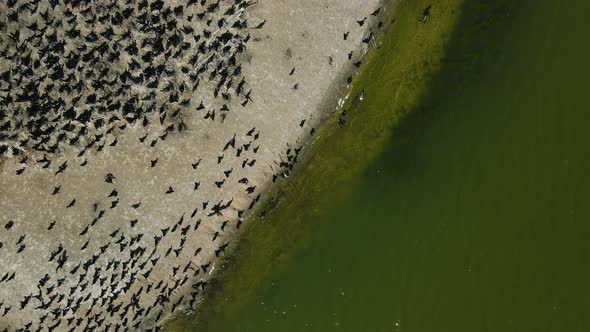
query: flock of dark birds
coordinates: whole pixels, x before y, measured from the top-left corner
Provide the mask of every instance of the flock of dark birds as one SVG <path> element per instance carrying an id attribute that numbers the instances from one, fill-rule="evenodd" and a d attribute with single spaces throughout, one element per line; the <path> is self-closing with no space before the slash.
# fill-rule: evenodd
<path id="1" fill-rule="evenodd" d="M 118 144 L 117 135 L 129 125 L 141 124 L 149 132 L 138 140 L 153 147 L 170 133 L 187 130 L 183 118 L 189 112 L 199 112 L 204 119 L 215 121 L 216 111 L 190 99 L 202 83 L 213 87 L 213 97 L 223 103 L 217 114 L 222 122 L 231 109 L 227 106 L 232 98 L 240 98 L 242 107 L 252 101 L 238 58 L 246 49 L 250 30 L 263 28 L 264 22 L 252 26 L 240 15 L 251 3 L 246 0 L 219 1 L 189 0 L 186 4 L 174 6 L 161 0 L 80 2 L 10 0 L 1 4 L 0 27 L 1 34 L 0 69 L 0 156 L 18 158 L 22 168 L 16 171 L 16 176 L 38 163 L 43 170 L 56 167 L 53 177 L 65 172 L 70 165 L 68 161 L 52 166 L 53 157 L 68 148 L 74 148 L 84 167 L 88 162 L 86 155 Z M 115 174 L 107 173 L 103 181 L 114 186 L 109 194 L 110 205 L 103 208 L 96 203 L 92 208 L 94 217 L 78 235 L 86 239 L 77 254 L 86 258 L 69 269 L 73 249 L 58 243 L 47 259 L 55 265 L 55 271 L 48 271 L 18 304 L 8 304 L 0 298 L 0 317 L 28 309 L 36 310 L 39 320 L 32 320 L 19 327 L 11 326 L 15 331 L 94 330 L 100 331 L 139 330 L 149 316 L 154 323 L 186 302 L 192 308 L 199 292 L 208 282 L 194 280 L 199 273 L 207 273 L 211 263 L 197 265 L 190 259 L 186 265 L 172 267 L 173 284 L 160 279 L 126 295 L 139 279 L 147 280 L 161 258 L 182 254 L 189 233 L 198 231 L 201 220 L 193 220 L 199 208 L 162 230 L 147 244 L 141 232 L 132 232 L 139 220 L 131 220 L 126 234 L 120 227 L 109 234 L 110 241 L 99 246 L 97 251 L 87 253 L 93 229 L 120 201 Z M 232 205 L 231 201 L 212 204 L 204 201 L 200 208 L 210 215 L 220 215 Z M 173 291 L 190 281 L 193 291 L 187 296 L 181 296 L 171 303 Z M 19 271 L 7 271 L 0 276 L 0 287 L 9 287 Z M 178 236 L 178 243 L 160 251 L 160 242 L 174 234 Z M 18 255 L 26 250 L 26 234 L 22 234 L 16 244 Z M 251 131 L 252 141 L 237 148 L 238 154 L 252 144 L 261 133 Z M 16 221 L 10 220 L 3 227 L 3 232 L 12 232 Z M 214 253 L 219 257 L 229 245 L 221 242 Z M 57 185 L 49 195 L 59 195 L 62 187 Z M 104 259 L 110 251 L 117 253 L 119 258 Z M 235 148 L 235 136 L 223 149 Z M 54 231 L 56 220 L 47 225 L 47 231 Z M 141 201 L 131 205 L 131 209 L 141 209 Z M 77 205 L 74 197 L 65 208 Z M 171 195 L 175 190 L 170 186 L 164 194 Z M 253 193 L 256 186 L 248 186 L 246 192 Z M 110 323 L 115 315 L 119 317 L 117 324 Z M 158 158 L 151 161 L 151 167 L 156 167 Z M 213 237 L 212 242 L 218 241 L 219 231 Z M 151 305 L 144 304 L 149 296 Z M 199 160 L 191 166 L 198 168 Z M 192 255 L 200 254 L 200 247 Z"/>
<path id="2" fill-rule="evenodd" d="M 138 140 L 152 148 L 171 133 L 187 130 L 186 117 L 194 112 L 206 120 L 223 122 L 234 104 L 244 107 L 252 101 L 252 90 L 247 89 L 240 62 L 240 55 L 245 52 L 251 31 L 263 28 L 265 20 L 251 24 L 241 14 L 251 4 L 250 0 L 189 0 L 181 5 L 161 0 L 128 0 L 120 1 L 6 0 L 0 4 L 0 157 L 16 158 L 20 166 L 15 176 L 22 175 L 28 167 L 41 167 L 54 177 L 66 172 L 73 162 L 51 163 L 65 151 L 73 148 L 82 168 L 92 159 L 92 155 L 119 143 L 118 135 L 129 126 L 144 126 L 147 133 Z M 228 228 L 239 229 L 244 221 L 244 214 L 253 209 L 262 196 L 247 177 L 233 180 L 244 186 L 244 193 L 252 199 L 244 210 L 233 206 L 233 199 L 216 202 L 204 201 L 155 233 L 146 234 L 140 230 L 141 220 L 133 218 L 117 229 L 108 230 L 105 243 L 98 243 L 94 234 L 100 231 L 101 221 L 121 208 L 121 195 L 117 189 L 117 174 L 107 173 L 102 180 L 110 187 L 104 198 L 108 204 L 95 203 L 91 208 L 92 217 L 78 234 L 80 247 L 55 242 L 46 256 L 53 269 L 46 272 L 17 304 L 0 299 L 0 331 L 159 331 L 161 319 L 181 309 L 194 309 L 199 295 L 208 284 L 207 274 L 211 272 L 213 261 L 196 263 L 203 246 L 186 251 L 203 222 L 200 217 L 218 217 L 222 220 L 211 237 L 209 247 L 214 246 L 216 258 L 224 254 L 230 243 L 224 240 L 223 233 Z M 235 133 L 223 146 L 217 158 L 217 165 L 229 154 L 244 158 L 241 168 L 255 167 L 261 131 L 253 128 L 239 135 L 246 138 L 242 143 Z M 272 182 L 290 176 L 303 148 L 299 147 L 288 147 L 273 171 Z M 27 250 L 27 233 L 18 235 L 16 244 L 0 242 L 0 249 L 14 249 L 17 255 Z M 191 97 L 202 85 L 220 107 L 207 106 Z M 9 287 L 20 273 L 0 266 L 0 287 Z M 221 190 L 234 171 L 231 167 L 213 184 Z M 9 220 L 0 230 L 8 234 L 18 229 L 18 220 Z M 17 315 L 22 322 L 3 326 L 6 315 Z M 142 209 L 142 202 L 138 201 L 123 207 L 137 212 Z M 168 257 L 180 257 L 186 263 L 175 265 L 168 262 Z M 48 192 L 50 196 L 64 195 L 59 185 Z M 176 190 L 171 184 L 163 191 L 162 195 L 174 195 Z M 46 232 L 55 232 L 56 220 L 44 226 Z M 70 209 L 80 203 L 73 197 L 63 208 Z M 367 45 L 374 40 L 374 33 L 370 32 L 363 41 Z M 150 160 L 149 167 L 158 167 L 159 158 Z M 344 112 L 338 121 L 342 128 L 346 122 Z M 200 158 L 189 166 L 193 169 L 200 167 Z M 366 17 L 356 23 L 362 28 L 367 21 Z M 194 181 L 193 190 L 197 191 L 202 183 Z M 377 18 L 380 12 L 378 8 L 370 16 Z M 226 217 L 230 211 L 237 214 L 235 218 Z M 379 20 L 377 27 L 382 30 L 384 24 Z M 190 292 L 178 291 L 189 286 Z M 342 38 L 347 41 L 349 31 Z M 360 60 L 353 65 L 359 68 Z"/>
<path id="3" fill-rule="evenodd" d="M 194 244 L 204 217 L 219 217 L 223 220 L 216 225 L 209 241 L 215 248 L 215 257 L 221 257 L 230 243 L 223 240 L 223 233 L 232 226 L 237 231 L 244 221 L 243 214 L 252 209 L 260 199 L 260 193 L 253 197 L 247 209 L 240 210 L 232 206 L 233 200 L 216 202 L 203 201 L 191 210 L 184 212 L 173 222 L 149 235 L 136 225 L 142 222 L 137 218 L 107 232 L 107 241 L 99 243 L 96 233 L 105 233 L 100 227 L 108 217 L 116 217 L 124 208 L 139 212 L 143 207 L 141 200 L 126 206 L 121 206 L 121 194 L 116 188 L 118 180 L 115 174 L 107 173 L 103 180 L 111 187 L 104 195 L 106 202 L 97 202 L 91 207 L 92 217 L 77 235 L 81 244 L 79 248 L 59 243 L 52 245 L 46 257 L 53 268 L 37 281 L 36 288 L 22 298 L 18 305 L 5 303 L 0 300 L 0 319 L 8 314 L 30 309 L 41 312 L 38 322 L 32 320 L 14 331 L 52 331 L 56 330 L 113 331 L 139 330 L 184 306 L 194 310 L 197 297 L 208 283 L 206 274 L 212 267 L 212 261 L 196 263 L 203 251 L 203 247 L 198 247 L 188 253 L 188 243 Z M 253 128 L 244 134 L 248 139 L 248 143 L 238 144 L 235 136 L 227 141 L 221 151 L 225 154 L 234 153 L 239 156 L 248 152 L 253 155 L 260 132 Z M 0 286 L 10 287 L 10 282 L 19 275 L 19 271 L 7 271 L 0 277 Z M 245 193 L 252 196 L 257 188 L 245 177 L 236 181 L 245 186 Z M 17 255 L 25 251 L 27 234 L 23 233 L 15 245 Z M 301 148 L 294 152 L 288 151 L 288 162 L 280 167 L 292 168 Z M 13 233 L 18 226 L 16 221 L 9 220 L 0 231 L 6 234 Z M 178 289 L 189 282 L 191 286 L 190 294 L 178 296 Z M 233 168 L 223 172 L 225 178 L 217 182 L 219 189 L 233 172 Z M 61 186 L 56 186 L 47 195 L 58 196 L 63 194 Z M 182 259 L 186 264 L 169 266 L 171 257 Z M 150 278 L 155 270 L 170 271 L 162 277 Z M 46 232 L 54 232 L 57 221 L 53 220 L 46 227 Z M 173 195 L 177 191 L 169 185 L 162 195 Z M 193 169 L 199 169 L 201 159 L 188 166 Z M 75 198 L 66 205 L 66 209 L 76 206 L 77 202 Z M 158 158 L 150 161 L 151 168 L 158 166 Z M 226 213 L 230 210 L 237 213 L 235 220 Z M 252 159 L 245 167 L 252 167 L 257 159 Z M 200 182 L 194 182 L 194 192 L 200 188 Z M 70 258 L 75 255 L 83 258 L 74 262 Z M 113 317 L 118 318 L 116 323 L 110 323 Z M 223 154 L 218 159 L 219 164 L 223 158 Z M 155 325 L 151 330 L 160 330 Z M 0 248 L 4 247 L 4 243 L 0 242 Z"/>
<path id="4" fill-rule="evenodd" d="M 190 0 L 184 5 L 168 6 L 163 0 L 87 1 L 38 1 L 9 0 L 3 2 L 0 22 L 1 40 L 0 63 L 5 64 L 0 71 L 0 156 L 24 157 L 30 151 L 52 154 L 58 153 L 66 146 L 74 146 L 82 156 L 92 150 L 100 151 L 117 143 L 116 134 L 130 125 L 139 124 L 145 127 L 156 121 L 157 126 L 152 126 L 149 143 L 154 145 L 168 133 L 187 129 L 183 118 L 189 112 L 200 112 L 204 118 L 215 121 L 216 115 L 223 120 L 230 110 L 226 104 L 233 98 L 240 98 L 243 106 L 252 100 L 241 72 L 242 68 L 237 58 L 246 50 L 250 30 L 262 28 L 263 22 L 253 26 L 239 15 L 249 4 L 249 0 L 232 0 L 229 6 L 226 1 Z M 223 106 L 217 111 L 189 98 L 202 84 L 214 85 L 214 97 L 222 100 Z"/>

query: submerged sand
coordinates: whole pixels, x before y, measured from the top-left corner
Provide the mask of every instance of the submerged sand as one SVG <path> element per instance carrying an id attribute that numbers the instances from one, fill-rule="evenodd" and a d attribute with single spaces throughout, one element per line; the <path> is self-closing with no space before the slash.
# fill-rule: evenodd
<path id="1" fill-rule="evenodd" d="M 147 328 L 160 323 L 171 314 L 173 305 L 177 311 L 190 306 L 190 293 L 205 287 L 201 282 L 213 277 L 220 246 L 237 241 L 240 219 L 237 211 L 244 211 L 242 220 L 246 220 L 251 203 L 272 184 L 273 175 L 280 177 L 290 167 L 281 167 L 281 162 L 291 163 L 294 151 L 310 140 L 312 128 L 317 127 L 330 111 L 325 105 L 333 102 L 335 93 L 345 80 L 354 63 L 362 59 L 364 44 L 362 40 L 379 19 L 369 16 L 378 6 L 379 0 L 273 0 L 260 0 L 243 14 L 252 22 L 268 21 L 263 29 L 250 31 L 252 38 L 243 57 L 243 73 L 252 89 L 252 102 L 243 107 L 240 100 L 232 100 L 228 105 L 232 111 L 223 122 L 204 120 L 202 114 L 189 113 L 185 117 L 187 131 L 170 135 L 153 147 L 138 140 L 146 133 L 141 125 L 132 126 L 118 136 L 119 144 L 100 153 L 93 152 L 86 167 L 78 166 L 86 158 L 78 158 L 76 150 L 65 151 L 56 157 L 48 170 L 32 165 L 19 177 L 14 174 L 21 167 L 16 159 L 4 159 L 0 165 L 0 258 L 0 278 L 7 273 L 16 273 L 14 279 L 0 283 L 0 327 L 13 331 L 32 321 L 33 327 L 54 325 L 60 318 L 65 321 L 54 330 L 70 330 L 74 325 L 67 325 L 67 318 L 86 320 L 77 330 L 82 330 L 88 318 L 98 314 L 103 325 L 122 323 L 123 319 L 118 313 L 111 316 L 100 302 L 91 307 L 92 298 L 107 298 L 125 286 L 131 274 L 136 273 L 136 281 L 112 303 L 125 306 L 137 293 L 139 305 L 147 309 L 156 301 L 165 287 L 170 300 L 134 318 L 135 310 L 127 312 L 127 326 Z M 121 269 L 107 268 L 111 260 L 129 261 L 130 249 L 145 248 L 145 252 L 136 264 L 129 264 L 125 278 Z M 41 303 L 34 298 L 21 310 L 21 302 L 26 296 L 38 293 L 40 288 L 45 296 L 60 294 L 47 309 L 35 309 Z M 76 313 L 69 311 L 55 321 L 51 313 L 42 324 L 39 319 L 57 308 L 66 309 L 69 299 L 82 302 Z M 69 256 L 64 268 L 56 272 L 56 261 L 49 261 L 50 254 L 61 244 Z M 76 266 L 90 259 L 109 243 L 88 271 L 86 281 L 80 281 L 81 268 L 75 273 L 70 273 Z M 94 274 L 114 280 L 115 287 L 103 287 L 91 281 Z M 202 93 L 191 98 L 219 108 L 223 104 Z M 105 213 L 86 235 L 80 235 L 102 209 Z M 212 207 L 219 202 L 223 205 L 231 204 L 218 215 L 212 215 Z M 58 166 L 67 159 L 70 166 L 65 172 L 54 176 Z M 156 248 L 153 240 L 167 227 L 169 231 Z M 117 189 L 119 201 L 115 209 L 110 208 L 114 198 L 107 195 Z M 19 253 L 18 239 L 24 235 L 25 249 Z M 103 180 L 109 172 L 116 177 L 112 184 Z M 47 273 L 50 278 L 42 288 L 37 285 Z M 118 241 L 123 235 L 127 247 L 121 250 Z M 235 147 L 223 148 L 235 136 Z M 56 186 L 61 186 L 60 194 L 50 195 Z M 10 220 L 15 224 L 10 230 L 3 228 Z M 369 17 L 362 27 L 356 21 Z M 182 236 L 181 229 L 189 225 L 190 229 Z M 76 202 L 72 208 L 65 208 L 74 198 Z M 248 178 L 248 184 L 238 183 L 242 178 Z M 200 182 L 199 190 L 194 190 L 194 182 Z M 157 165 L 150 168 L 150 161 L 156 159 Z M 77 286 L 89 281 L 84 290 Z M 139 201 L 142 205 L 136 209 L 131 207 Z M 225 181 L 220 189 L 215 181 Z M 252 193 L 245 192 L 248 187 L 255 187 Z M 65 278 L 61 285 L 56 285 L 59 278 Z M 55 220 L 53 230 L 46 229 Z M 170 186 L 175 192 L 166 195 Z M 354 50 L 352 61 L 347 55 Z M 85 251 L 79 249 L 88 241 Z M 130 220 L 138 220 L 132 228 Z M 342 36 L 350 31 L 346 41 Z M 149 277 L 142 276 L 150 269 Z M 7 307 L 12 308 L 1 317 Z"/>

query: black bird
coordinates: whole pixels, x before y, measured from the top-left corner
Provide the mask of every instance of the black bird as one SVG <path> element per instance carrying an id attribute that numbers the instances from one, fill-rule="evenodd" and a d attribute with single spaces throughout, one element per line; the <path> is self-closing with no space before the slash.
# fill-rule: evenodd
<path id="1" fill-rule="evenodd" d="M 68 205 L 67 208 L 73 207 L 75 205 L 76 201 L 75 197 Z"/>
<path id="2" fill-rule="evenodd" d="M 54 225 L 55 227 L 56 221 L 54 221 L 50 223 L 48 228 L 46 229 L 49 230 L 53 229 Z"/>
<path id="3" fill-rule="evenodd" d="M 118 233 L 120 230 L 120 228 L 116 229 L 118 230 L 113 231 L 110 235 L 110 237 L 115 237 Z"/>
<path id="4" fill-rule="evenodd" d="M 118 204 L 119 202 L 119 198 L 117 198 L 117 199 L 111 202 L 111 207 L 110 207 L 111 209 L 115 208 Z"/>
<path id="5" fill-rule="evenodd" d="M 156 160 L 151 160 L 151 166 L 152 168 L 155 167 L 158 161 L 158 158 L 154 159 Z"/>
<path id="6" fill-rule="evenodd" d="M 380 12 L 382 7 L 377 8 L 372 14 L 371 12 L 371 15 L 376 17 L 377 16 L 378 16 Z"/>
<path id="7" fill-rule="evenodd" d="M 429 17 L 431 13 L 431 9 L 432 7 L 433 6 L 429 5 L 428 6 L 424 8 L 422 13 L 423 17 L 423 18 L 417 21 L 424 23 L 425 23 Z"/>
<path id="8" fill-rule="evenodd" d="M 235 137 L 235 133 L 234 135 L 225 145 L 223 149 L 223 151 L 225 151 L 231 146 L 233 148 L 235 148 L 235 141 L 236 143 Z M 223 156 L 222 157 L 223 159 Z"/>
<path id="9" fill-rule="evenodd" d="M 199 186 L 200 186 L 200 182 L 194 182 L 194 191 L 198 190 Z"/>
<path id="10" fill-rule="evenodd" d="M 58 168 L 58 169 L 54 175 L 56 175 L 63 172 L 67 169 L 68 165 L 67 164 L 67 160 L 63 162 Z"/>
<path id="11" fill-rule="evenodd" d="M 155 246 L 157 246 L 161 240 L 162 238 L 163 237 L 159 237 L 155 235 L 154 236 L 154 240 Z M 152 260 L 152 264 L 155 265 L 155 264 Z M 156 261 L 157 263 L 157 260 Z"/>
<path id="12" fill-rule="evenodd" d="M 224 171 L 224 174 L 226 177 L 227 178 L 230 176 L 233 171 L 233 168 L 232 168 L 229 170 Z"/>
<path id="13" fill-rule="evenodd" d="M 202 248 L 200 247 L 196 249 L 194 255 L 195 256 L 199 254 L 201 252 Z"/>
<path id="14" fill-rule="evenodd" d="M 112 184 L 114 182 L 112 181 L 116 179 L 116 178 L 112 173 L 108 173 L 105 177 L 105 182 Z"/>
<path id="15" fill-rule="evenodd" d="M 229 243 L 230 242 L 226 243 L 218 248 L 215 252 L 216 253 L 216 257 L 219 257 L 220 254 L 223 253 L 229 244 Z"/>
<path id="16" fill-rule="evenodd" d="M 346 40 L 347 40 L 348 36 L 349 36 L 349 32 L 347 32 L 343 34 L 343 39 Z"/>
<path id="17" fill-rule="evenodd" d="M 293 75 L 295 71 L 295 67 L 293 67 L 289 74 L 289 76 L 292 76 Z"/>
<path id="18" fill-rule="evenodd" d="M 189 230 L 191 225 L 190 224 L 185 227 L 181 229 L 181 235 L 183 235 L 183 236 L 187 234 L 188 230 Z M 181 241 L 181 245 L 179 246 L 183 246 L 185 239 L 184 237 Z"/>
<path id="19" fill-rule="evenodd" d="M 357 23 L 360 24 L 358 25 L 362 27 L 364 24 L 367 18 L 366 16 L 365 18 L 364 18 L 361 20 L 357 21 Z"/>
<path id="20" fill-rule="evenodd" d="M 222 232 L 228 223 L 229 221 L 230 220 L 225 220 L 227 221 L 222 222 L 221 228 Z"/>
<path id="21" fill-rule="evenodd" d="M 51 195 L 55 195 L 59 193 L 61 188 L 61 186 L 57 186 L 59 187 L 54 187 L 54 189 Z"/>
<path id="22" fill-rule="evenodd" d="M 254 29 L 260 29 L 266 24 L 267 20 L 266 19 L 264 20 L 256 26 L 255 25 Z"/>
<path id="23" fill-rule="evenodd" d="M 340 117 L 338 121 L 338 124 L 340 128 L 344 128 L 345 124 L 346 124 L 346 120 L 342 117 Z"/>
<path id="24" fill-rule="evenodd" d="M 193 169 L 197 169 L 201 161 L 201 159 L 200 159 L 195 163 L 191 164 Z"/>
<path id="25" fill-rule="evenodd" d="M 169 186 L 168 190 L 164 193 L 166 194 L 170 194 L 175 192 L 174 191 L 172 187 L 173 186 Z"/>
<path id="26" fill-rule="evenodd" d="M 135 210 L 139 208 L 141 204 L 141 202 L 139 202 L 134 204 L 131 206 L 134 210 Z"/>

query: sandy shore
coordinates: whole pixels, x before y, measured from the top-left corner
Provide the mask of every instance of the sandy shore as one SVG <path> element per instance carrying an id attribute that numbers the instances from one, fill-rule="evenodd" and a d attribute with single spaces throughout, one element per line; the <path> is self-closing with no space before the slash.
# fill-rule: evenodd
<path id="1" fill-rule="evenodd" d="M 32 321 L 32 327 L 54 325 L 51 313 L 43 324 L 38 319 L 55 309 L 68 307 L 68 300 L 81 301 L 80 310 L 63 315 L 64 321 L 54 331 L 71 330 L 66 318 L 85 318 L 102 313 L 102 325 L 122 323 L 119 314 L 108 315 L 99 300 L 124 287 L 130 274 L 136 273 L 137 280 L 113 302 L 126 305 L 139 290 L 139 305 L 146 309 L 156 300 L 162 287 L 172 288 L 168 302 L 133 319 L 134 310 L 127 312 L 128 326 L 150 327 L 162 309 L 158 323 L 170 316 L 174 303 L 180 303 L 176 309 L 187 308 L 194 283 L 208 280 L 214 273 L 218 247 L 238 239 L 238 211 L 242 211 L 245 220 L 252 202 L 272 184 L 273 175 L 281 173 L 280 163 L 309 140 L 312 128 L 317 127 L 326 115 L 326 103 L 332 102 L 336 88 L 360 57 L 368 29 L 379 21 L 369 15 L 378 7 L 379 0 L 273 0 L 260 0 L 243 14 L 251 22 L 267 21 L 264 28 L 250 31 L 252 38 L 242 59 L 243 73 L 252 91 L 252 102 L 243 107 L 236 98 L 228 103 L 231 112 L 223 122 L 203 119 L 202 114 L 189 113 L 184 116 L 188 131 L 173 133 L 153 147 L 138 140 L 146 134 L 142 125 L 132 126 L 118 136 L 119 145 L 88 156 L 88 166 L 80 167 L 85 157 L 78 158 L 76 149 L 65 151 L 55 158 L 49 170 L 33 165 L 18 177 L 14 174 L 21 167 L 14 158 L 0 162 L 0 233 L 0 277 L 15 272 L 14 279 L 0 283 L 0 315 L 10 306 L 10 311 L 0 318 L 0 327 L 13 331 Z M 145 248 L 145 254 L 112 289 L 90 283 L 82 290 L 78 273 L 69 273 L 78 265 L 101 253 L 87 273 L 88 280 L 95 274 L 110 279 L 123 272 L 107 267 L 113 259 L 123 261 L 130 259 L 130 248 Z M 46 310 L 34 309 L 41 304 L 34 297 L 28 306 L 19 310 L 24 297 L 38 292 L 38 283 L 47 273 L 49 277 L 42 293 L 60 294 Z M 223 103 L 198 89 L 192 99 L 195 106 L 201 101 L 219 110 Z M 63 269 L 56 272 L 56 262 L 48 259 L 60 244 L 69 254 Z M 105 213 L 86 235 L 80 235 L 102 209 Z M 231 203 L 220 215 L 211 215 L 213 206 L 219 202 L 223 205 Z M 167 227 L 170 231 L 156 247 L 153 240 Z M 56 175 L 57 167 L 67 159 L 69 166 L 66 172 Z M 111 210 L 114 197 L 107 197 L 114 189 L 118 191 L 118 206 Z M 108 172 L 116 176 L 112 184 L 104 181 Z M 115 242 L 122 237 L 128 248 L 120 250 L 120 243 Z M 235 136 L 235 147 L 223 148 Z M 368 17 L 362 28 L 356 21 Z M 179 233 L 189 224 L 190 228 L 184 236 Z M 22 252 L 16 253 L 22 243 L 27 245 Z M 10 230 L 4 228 L 11 220 L 14 224 Z M 242 178 L 248 178 L 248 184 L 238 183 Z M 60 185 L 60 194 L 50 195 Z M 157 165 L 150 168 L 150 161 L 156 159 Z M 220 189 L 215 181 L 225 181 Z M 349 32 L 347 40 L 342 40 L 345 32 Z M 75 206 L 66 209 L 75 198 Z M 179 251 L 165 255 L 169 249 Z M 352 61 L 347 55 L 354 50 Z M 54 227 L 48 231 L 48 226 L 55 221 Z M 90 306 L 95 297 L 98 305 Z M 175 192 L 166 195 L 171 186 Z M 79 249 L 88 241 L 87 249 Z M 201 183 L 195 191 L 194 182 Z M 254 186 L 252 194 L 245 191 Z M 131 207 L 140 201 L 138 209 Z M 150 269 L 149 277 L 142 276 Z M 157 265 L 150 261 L 158 258 Z M 155 288 L 161 280 L 163 286 Z"/>

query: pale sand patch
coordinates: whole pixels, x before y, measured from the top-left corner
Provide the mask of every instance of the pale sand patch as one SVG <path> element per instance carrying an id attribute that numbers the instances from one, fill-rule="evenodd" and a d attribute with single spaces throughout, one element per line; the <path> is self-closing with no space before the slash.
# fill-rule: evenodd
<path id="1" fill-rule="evenodd" d="M 68 273 L 78 264 L 87 260 L 109 241 L 110 246 L 89 270 L 87 279 L 91 280 L 97 266 L 101 267 L 100 277 L 111 277 L 112 269 L 105 272 L 108 260 L 129 258 L 129 246 L 121 253 L 115 241 L 124 233 L 127 241 L 138 234 L 144 234 L 138 245 L 148 248 L 139 263 L 143 262 L 154 248 L 154 235 L 161 235 L 161 229 L 174 226 L 184 213 L 184 222 L 175 233 L 164 238 L 152 258 L 161 257 L 147 280 L 141 275 L 152 266 L 150 262 L 141 272 L 136 265 L 130 272 L 137 271 L 138 281 L 114 303 L 127 303 L 134 292 L 150 283 L 156 284 L 161 280 L 170 287 L 186 275 L 190 280 L 173 292 L 160 321 L 169 315 L 171 307 L 183 294 L 185 303 L 193 283 L 209 278 L 210 268 L 193 278 L 194 270 L 182 273 L 183 267 L 191 260 L 195 267 L 216 260 L 215 250 L 224 243 L 236 240 L 237 210 L 246 210 L 254 197 L 268 187 L 281 155 L 290 146 L 300 146 L 310 138 L 310 129 L 318 125 L 325 116 L 327 98 L 334 98 L 335 82 L 342 82 L 342 75 L 352 67 L 346 55 L 353 49 L 358 61 L 359 47 L 368 27 L 378 21 L 370 18 L 362 28 L 356 22 L 378 7 L 379 0 L 259 0 L 258 4 L 248 9 L 245 14 L 251 25 L 264 19 L 269 20 L 262 30 L 251 30 L 253 40 L 248 44 L 243 70 L 251 88 L 253 102 L 242 108 L 238 99 L 230 103 L 231 112 L 223 124 L 202 119 L 202 114 L 189 115 L 186 120 L 189 130 L 181 134 L 171 134 L 153 148 L 138 141 L 145 131 L 138 125 L 120 134 L 118 146 L 92 156 L 87 167 L 78 167 L 84 158 L 76 158 L 74 151 L 67 151 L 46 170 L 30 166 L 22 176 L 13 176 L 19 167 L 13 159 L 0 164 L 0 239 L 5 245 L 0 250 L 0 277 L 7 272 L 17 272 L 14 280 L 0 284 L 0 316 L 6 306 L 12 306 L 12 310 L 0 320 L 0 327 L 18 328 L 31 321 L 36 322 L 52 308 L 65 307 L 71 287 L 79 284 L 78 275 Z M 23 310 L 18 310 L 24 296 L 37 292 L 37 283 L 47 272 L 51 278 L 47 285 L 54 285 L 57 279 L 65 277 L 65 283 L 52 291 L 66 295 L 62 302 L 56 302 L 47 310 L 34 310 L 40 303 L 35 299 Z M 106 310 L 97 304 L 88 312 L 93 297 L 108 297 L 110 290 L 102 296 L 100 287 L 89 284 L 85 291 L 75 290 L 73 299 L 93 293 L 75 314 L 68 313 L 65 317 L 85 318 Z M 253 140 L 245 134 L 254 126 L 261 136 L 237 159 L 235 149 L 229 148 L 218 165 L 217 160 L 226 142 L 236 134 L 236 148 Z M 181 228 L 198 220 L 203 219 L 198 231 L 189 230 L 183 250 L 177 258 L 174 252 L 164 259 L 167 248 L 178 249 Z M 64 269 L 56 273 L 56 261 L 48 262 L 49 256 L 61 242 L 69 257 Z M 86 236 L 78 236 L 97 214 L 92 209 L 93 204 L 107 211 Z M 231 207 L 223 211 L 223 216 L 206 217 L 213 204 L 233 200 Z M 154 302 L 159 291 L 152 290 L 149 294 L 142 293 L 140 303 L 143 308 Z M 110 209 L 112 198 L 106 198 L 115 187 L 121 197 L 116 209 Z M 155 307 L 147 317 L 138 318 L 147 327 L 161 309 Z M 65 159 L 71 165 L 64 174 L 52 175 Z M 16 242 L 24 233 L 26 249 L 18 255 Z M 227 219 L 229 223 L 218 239 L 212 242 L 213 235 Z M 221 103 L 196 96 L 196 103 L 203 99 L 206 105 L 216 105 L 218 114 Z M 103 324 L 120 322 L 119 314 L 107 316 Z M 114 184 L 104 183 L 106 173 L 115 174 Z M 254 167 L 241 167 L 245 158 L 256 161 Z M 62 185 L 60 195 L 50 196 L 54 186 Z M 9 220 L 14 220 L 15 226 L 9 231 L 3 228 Z M 65 320 L 55 331 L 70 330 Z M 256 193 L 248 195 L 244 189 L 256 185 Z M 250 179 L 247 186 L 236 182 L 243 177 Z M 201 181 L 200 189 L 193 191 L 193 181 Z M 89 239 L 88 249 L 80 252 L 80 246 Z M 130 205 L 141 201 L 141 207 L 134 211 Z M 54 324 L 51 313 L 43 325 Z M 157 158 L 158 165 L 151 169 L 149 161 Z M 226 179 L 219 190 L 213 182 Z M 133 229 L 128 222 L 133 219 L 140 220 Z M 48 224 L 56 220 L 53 231 L 47 231 Z M 204 201 L 210 201 L 207 211 L 201 210 Z M 234 168 L 227 180 L 222 172 Z M 170 185 L 174 188 L 174 194 L 164 194 Z M 113 239 L 108 235 L 119 228 L 120 232 Z M 200 159 L 201 163 L 196 170 L 190 165 Z M 65 208 L 75 197 L 77 203 L 71 208 Z M 181 267 L 175 277 L 171 275 L 175 266 Z M 133 314 L 131 309 L 127 315 L 131 327 Z M 200 246 L 203 250 L 194 258 L 194 251 Z M 342 36 L 345 31 L 351 31 L 347 41 Z M 193 219 L 189 217 L 196 207 L 198 212 Z M 303 128 L 298 124 L 307 119 Z M 252 148 L 260 145 L 256 154 Z M 295 74 L 288 76 L 294 66 Z"/>

